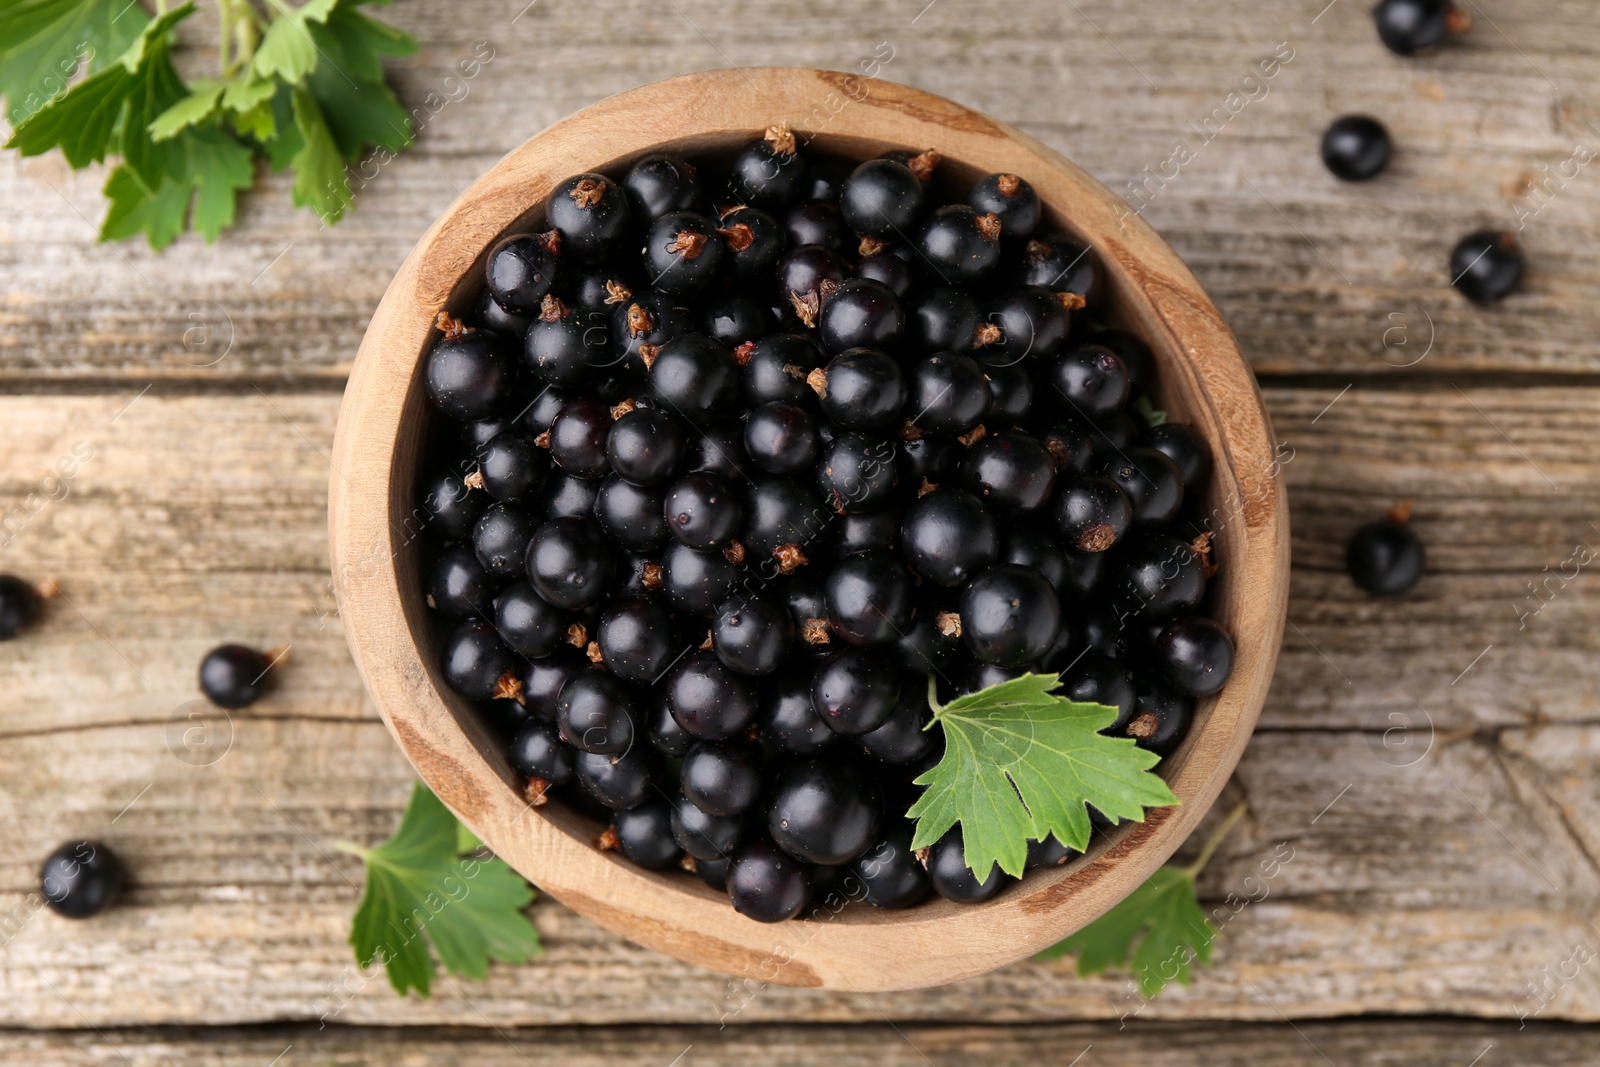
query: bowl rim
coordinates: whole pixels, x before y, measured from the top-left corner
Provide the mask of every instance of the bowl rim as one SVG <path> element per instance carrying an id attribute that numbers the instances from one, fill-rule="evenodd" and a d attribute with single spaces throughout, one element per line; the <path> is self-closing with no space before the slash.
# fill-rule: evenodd
<path id="1" fill-rule="evenodd" d="M 907 86 L 846 73 L 798 68 L 724 68 L 657 81 L 604 99 L 551 126 L 504 156 L 440 215 L 400 266 L 370 322 L 347 383 L 333 446 L 329 495 L 331 564 L 342 624 L 359 672 L 390 731 L 426 783 L 491 848 L 538 887 L 609 930 L 674 957 L 760 983 L 866 991 L 917 988 L 977 975 L 1035 953 L 1087 924 L 1137 887 L 1178 848 L 1212 805 L 1241 756 L 1265 701 L 1284 625 L 1288 583 L 1288 515 L 1274 439 L 1256 381 L 1215 307 L 1177 256 L 1125 202 L 1068 160 L 1025 134 L 951 101 Z M 900 913 L 820 904 L 802 919 L 768 926 L 745 918 L 695 879 L 641 869 L 590 846 L 582 817 L 554 806 L 530 808 L 482 723 L 442 684 L 431 656 L 416 557 L 417 517 L 412 501 L 423 399 L 419 373 L 441 309 L 456 308 L 490 244 L 531 216 L 550 188 L 570 174 L 612 168 L 668 143 L 688 153 L 752 137 L 772 123 L 786 122 L 806 144 L 863 158 L 888 146 L 937 148 L 955 167 L 1019 173 L 1032 182 L 1058 225 L 1093 248 L 1124 319 L 1154 350 L 1161 373 L 1157 400 L 1183 415 L 1211 443 L 1215 462 L 1207 503 L 1219 527 L 1223 567 L 1213 584 L 1216 608 L 1236 642 L 1235 670 L 1221 693 L 1200 703 L 1188 738 L 1163 767 L 1180 806 L 1157 809 L 1092 843 L 1089 854 L 1058 870 L 1038 871 L 985 904 L 961 907 L 939 899 Z"/>

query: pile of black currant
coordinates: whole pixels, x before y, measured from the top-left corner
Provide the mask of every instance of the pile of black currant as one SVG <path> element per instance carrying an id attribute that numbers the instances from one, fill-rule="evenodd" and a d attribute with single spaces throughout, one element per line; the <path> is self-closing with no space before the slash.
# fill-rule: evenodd
<path id="1" fill-rule="evenodd" d="M 941 732 L 926 730 L 930 675 L 944 700 L 1030 671 L 1062 672 L 1065 696 L 1117 708 L 1112 731 L 1164 755 L 1181 743 L 1197 698 L 1220 690 L 1233 664 L 1230 638 L 1201 611 L 1212 560 L 1197 504 L 1212 462 L 1200 438 L 1150 405 L 1155 363 L 1143 342 L 1106 324 L 1101 268 L 1085 246 L 1046 225 L 1037 192 L 1019 176 L 993 173 L 961 189 L 932 149 L 858 161 L 802 153 L 790 131 L 777 126 L 721 164 L 652 154 L 620 175 L 582 173 L 558 184 L 543 206 L 548 230 L 505 237 L 487 254 L 484 292 L 462 316 L 443 315 L 424 385 L 438 413 L 417 505 L 431 532 L 425 598 L 440 623 L 443 678 L 501 729 L 532 804 L 556 795 L 610 823 L 599 842 L 647 869 L 682 865 L 726 892 L 744 915 L 772 922 L 802 913 L 813 893 L 854 875 L 857 896 L 884 907 L 910 907 L 934 892 L 958 901 L 986 900 L 1010 881 L 997 870 L 980 883 L 964 863 L 958 829 L 920 856 L 909 852 L 912 781 L 941 758 Z M 1070 851 L 1052 841 L 1033 843 L 1034 864 L 1065 863 Z"/>

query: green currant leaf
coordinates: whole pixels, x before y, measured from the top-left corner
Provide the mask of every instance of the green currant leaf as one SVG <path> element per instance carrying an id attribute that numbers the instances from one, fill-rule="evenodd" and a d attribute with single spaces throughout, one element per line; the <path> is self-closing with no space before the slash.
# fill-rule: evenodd
<path id="1" fill-rule="evenodd" d="M 319 58 L 317 47 L 309 32 L 310 25 L 325 22 L 340 0 L 313 0 L 287 15 L 278 15 L 270 23 L 254 56 L 253 67 L 258 76 L 279 78 L 286 82 L 298 85 L 318 66 Z"/>
<path id="2" fill-rule="evenodd" d="M 192 87 L 189 95 L 183 98 L 161 113 L 148 127 L 149 136 L 154 141 L 160 142 L 171 138 L 181 131 L 205 120 L 215 113 L 224 91 L 224 85 L 219 82 L 201 82 Z"/>
<path id="3" fill-rule="evenodd" d="M 111 203 L 101 229 L 101 240 L 121 239 L 143 231 L 153 248 L 163 249 L 182 232 L 186 220 L 211 243 L 234 220 L 237 191 L 251 187 L 255 177 L 252 151 L 214 122 L 180 131 L 168 144 L 170 172 L 163 175 L 153 190 L 125 164 L 115 169 L 104 190 Z"/>
<path id="4" fill-rule="evenodd" d="M 102 70 L 115 61 L 138 39 L 150 21 L 142 8 L 125 0 L 0 0 L 0 95 L 6 99 L 6 117 L 15 127 L 65 91 L 70 80 L 86 63 L 91 72 Z"/>
<path id="5" fill-rule="evenodd" d="M 330 50 L 326 53 L 352 81 L 383 82 L 381 56 L 402 56 L 414 53 L 417 47 L 416 40 L 410 35 L 369 18 L 343 5 L 332 11 L 323 28 L 324 32 L 338 42 L 338 56 Z"/>
<path id="6" fill-rule="evenodd" d="M 1130 406 L 1139 415 L 1150 428 L 1165 424 L 1169 420 L 1166 412 L 1153 406 L 1153 403 L 1148 395 L 1141 393 Z"/>
<path id="7" fill-rule="evenodd" d="M 254 157 L 251 149 L 217 126 L 190 130 L 184 139 L 185 157 L 185 178 L 193 185 L 195 194 L 191 226 L 213 244 L 221 231 L 234 223 L 237 193 L 252 187 L 255 177 Z"/>
<path id="8" fill-rule="evenodd" d="M 344 160 L 316 98 L 307 90 L 295 88 L 292 97 L 294 120 L 303 143 L 290 162 L 296 172 L 291 193 L 296 206 L 310 206 L 326 224 L 336 222 L 349 206 L 351 198 Z"/>
<path id="9" fill-rule="evenodd" d="M 127 166 L 118 166 L 110 174 L 103 191 L 109 202 L 107 214 L 102 223 L 100 235 L 102 240 L 118 240 L 144 231 L 152 248 L 159 250 L 170 244 L 182 231 L 191 193 L 175 180 L 164 181 L 153 193 Z"/>
<path id="10" fill-rule="evenodd" d="M 944 730 L 946 752 L 939 763 L 914 781 L 927 788 L 907 813 L 918 822 L 911 848 L 928 847 L 959 821 L 967 864 L 980 880 L 987 879 L 995 863 L 1013 877 L 1023 874 L 1028 841 L 1054 835 L 1062 844 L 1080 851 L 1087 845 L 1091 827 L 1085 805 L 1091 805 L 1111 819 L 1142 821 L 1145 808 L 1178 803 L 1164 781 L 1150 771 L 1160 757 L 1138 747 L 1132 739 L 1111 737 L 1099 732 L 1116 721 L 1117 709 L 1098 704 L 1073 702 L 1054 694 L 1060 679 L 1054 675 L 1027 674 L 954 699 L 935 710 L 933 722 Z"/>
<path id="11" fill-rule="evenodd" d="M 1193 964 L 1209 964 L 1215 930 L 1197 901 L 1194 876 L 1183 868 L 1163 866 L 1128 897 L 1080 931 L 1038 954 L 1039 959 L 1054 959 L 1070 954 L 1077 955 L 1079 975 L 1099 974 L 1111 968 L 1130 965 L 1145 998 L 1156 995 L 1173 979 L 1186 986 L 1191 981 Z"/>
<path id="12" fill-rule="evenodd" d="M 340 846 L 361 856 L 366 866 L 366 886 L 353 920 L 350 941 L 361 967 L 382 960 L 394 989 L 402 995 L 412 988 L 427 996 L 436 972 L 429 941 L 448 972 L 482 979 L 490 959 L 520 963 L 543 952 L 536 930 L 522 912 L 534 898 L 533 890 L 501 860 L 461 856 L 468 850 L 457 820 L 430 790 L 418 783 L 395 835 L 373 850 Z"/>

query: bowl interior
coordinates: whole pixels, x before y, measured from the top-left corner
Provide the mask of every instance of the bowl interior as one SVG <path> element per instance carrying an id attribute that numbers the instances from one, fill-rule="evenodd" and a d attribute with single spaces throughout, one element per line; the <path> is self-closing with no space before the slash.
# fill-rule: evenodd
<path id="1" fill-rule="evenodd" d="M 589 170 L 618 175 L 640 156 L 659 150 L 723 162 L 784 111 L 748 112 L 762 102 L 672 113 L 654 129 L 696 127 L 683 136 L 619 148 L 610 137 L 584 137 L 581 149 L 570 144 L 588 116 L 634 96 L 628 114 L 656 114 L 664 107 L 650 92 L 683 81 L 709 79 L 730 95 L 746 91 L 723 71 L 645 87 L 578 114 L 506 158 L 442 217 L 403 267 L 372 324 L 342 412 L 337 450 L 356 470 L 381 476 L 381 509 L 388 531 L 368 529 L 386 563 L 359 589 L 347 578 L 349 559 L 361 551 L 355 496 L 376 505 L 379 493 L 332 489 L 336 577 L 356 658 L 392 730 L 434 790 L 530 879 L 607 926 L 681 957 L 739 974 L 789 940 L 803 943 L 768 980 L 808 985 L 847 983 L 849 988 L 898 988 L 960 978 L 1028 954 L 1080 927 L 1139 884 L 1183 839 L 1230 774 L 1261 706 L 1281 631 L 1288 544 L 1269 432 L 1253 382 L 1220 318 L 1168 248 L 1111 194 L 1048 149 L 962 108 L 952 125 L 949 102 L 897 86 L 871 85 L 886 103 L 917 102 L 922 117 L 895 106 L 896 122 L 879 123 L 868 106 L 842 114 L 818 131 L 793 122 L 804 149 L 864 160 L 891 149 L 937 148 L 943 156 L 936 178 L 946 198 L 996 169 L 1017 172 L 1038 188 L 1049 223 L 1093 248 L 1104 269 L 1103 319 L 1142 338 L 1155 354 L 1159 371 L 1153 399 L 1175 420 L 1188 422 L 1206 439 L 1216 460 L 1203 508 L 1216 530 L 1220 571 L 1208 594 L 1208 611 L 1227 625 L 1238 646 L 1235 675 L 1221 695 L 1200 701 L 1186 740 L 1158 769 L 1184 803 L 1096 835 L 1087 854 L 1060 868 L 1037 871 L 987 904 L 961 907 L 938 899 L 906 912 L 884 912 L 861 904 L 785 926 L 826 926 L 802 940 L 741 918 L 715 891 L 685 872 L 646 872 L 591 848 L 601 825 L 558 802 L 528 809 L 501 741 L 468 702 L 449 691 L 438 671 L 439 639 L 421 592 L 423 539 L 414 486 L 435 419 L 422 385 L 423 357 L 440 334 L 431 324 L 440 309 L 464 313 L 480 290 L 485 256 L 499 236 L 541 227 L 544 196 L 567 173 Z M 896 969 L 886 963 L 897 927 L 909 939 L 937 936 L 945 944 L 919 967 Z M 568 166 L 559 173 L 516 164 L 547 139 L 565 133 Z M 830 77 L 820 72 L 754 71 L 779 99 L 788 81 Z M 365 414 L 378 425 L 369 441 L 352 424 Z"/>

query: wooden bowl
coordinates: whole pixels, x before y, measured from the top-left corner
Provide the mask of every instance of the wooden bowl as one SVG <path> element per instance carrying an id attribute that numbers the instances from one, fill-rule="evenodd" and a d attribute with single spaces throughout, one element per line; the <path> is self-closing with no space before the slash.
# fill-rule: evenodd
<path id="1" fill-rule="evenodd" d="M 923 987 L 973 976 L 1030 955 L 1084 926 L 1141 884 L 1193 831 L 1236 766 L 1266 697 L 1283 627 L 1288 574 L 1287 515 L 1271 430 L 1253 377 L 1216 309 L 1175 254 L 1124 202 L 1063 157 L 1004 124 L 926 92 L 842 73 L 799 69 L 726 69 L 669 79 L 608 98 L 545 130 L 494 165 L 433 224 L 401 267 L 372 319 L 347 386 L 334 447 L 330 493 L 332 564 L 343 623 L 358 667 L 389 728 L 424 780 L 493 850 L 544 891 L 624 937 L 681 959 L 758 982 L 864 991 Z M 938 148 L 944 179 L 964 184 L 996 170 L 1021 174 L 1037 188 L 1052 222 L 1089 244 L 1101 260 L 1115 317 L 1149 344 L 1159 361 L 1158 405 L 1196 428 L 1212 448 L 1216 469 L 1205 503 L 1219 533 L 1212 609 L 1237 642 L 1236 667 L 1222 693 L 1201 703 L 1188 738 L 1160 769 L 1181 802 L 1098 838 L 1086 856 L 1062 868 L 1036 871 L 986 904 L 962 907 L 939 899 L 903 912 L 855 905 L 772 926 L 748 920 L 697 879 L 681 872 L 649 872 L 592 847 L 599 826 L 557 803 L 529 809 L 500 743 L 443 683 L 421 588 L 413 492 L 429 411 L 420 373 L 441 310 L 462 311 L 480 285 L 485 254 L 498 237 L 541 220 L 539 204 L 559 180 L 582 171 L 616 171 L 653 150 L 722 155 L 780 120 L 817 149 L 865 159 L 892 148 Z"/>

